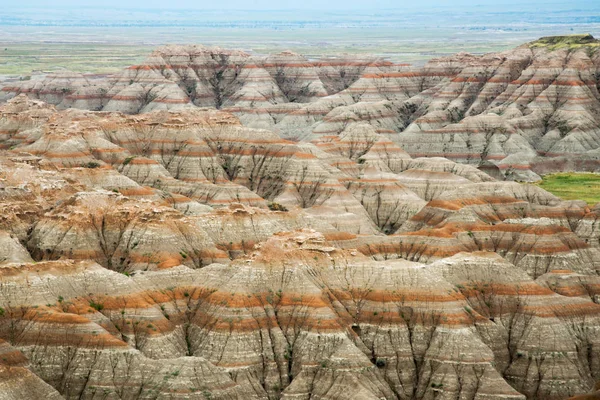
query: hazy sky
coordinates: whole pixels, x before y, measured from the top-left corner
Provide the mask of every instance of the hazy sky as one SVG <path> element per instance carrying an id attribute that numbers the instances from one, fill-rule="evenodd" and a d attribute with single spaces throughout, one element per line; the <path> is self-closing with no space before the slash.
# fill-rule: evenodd
<path id="1" fill-rule="evenodd" d="M 44 7 L 50 8 L 61 7 L 76 8 L 84 6 L 88 7 L 149 8 L 178 9 L 224 9 L 255 10 L 326 9 L 333 10 L 338 9 L 342 10 L 355 9 L 376 11 L 380 9 L 401 8 L 419 9 L 441 7 L 466 8 L 475 7 L 479 5 L 505 7 L 518 7 L 523 4 L 536 5 L 546 8 L 556 6 L 564 7 L 568 6 L 583 7 L 594 3 L 599 0 L 461 0 L 215 0 L 85 0 L 27 0 L 20 2 L 8 0 L 0 0 L 0 6 L 4 2 L 6 6 L 18 8 L 25 7 Z"/>

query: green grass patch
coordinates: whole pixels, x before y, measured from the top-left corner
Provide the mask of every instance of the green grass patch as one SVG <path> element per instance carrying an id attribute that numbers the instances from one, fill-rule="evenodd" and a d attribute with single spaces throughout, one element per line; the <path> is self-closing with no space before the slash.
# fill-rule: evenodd
<path id="1" fill-rule="evenodd" d="M 539 184 L 540 187 L 557 196 L 564 200 L 582 200 L 587 202 L 588 204 L 593 205 L 600 202 L 600 174 L 592 173 L 557 173 L 543 176 L 543 180 Z"/>

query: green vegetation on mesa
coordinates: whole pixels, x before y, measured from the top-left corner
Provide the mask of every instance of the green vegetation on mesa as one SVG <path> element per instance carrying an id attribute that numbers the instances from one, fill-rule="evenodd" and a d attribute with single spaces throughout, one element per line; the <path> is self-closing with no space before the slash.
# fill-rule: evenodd
<path id="1" fill-rule="evenodd" d="M 543 37 L 529 44 L 531 48 L 546 47 L 551 51 L 565 48 L 570 49 L 576 49 L 585 47 L 592 48 L 600 47 L 600 41 L 595 39 L 591 34 L 576 34 L 572 35 Z"/>
<path id="2" fill-rule="evenodd" d="M 545 175 L 539 186 L 551 193 L 565 200 L 582 200 L 587 202 L 588 204 L 593 205 L 600 202 L 600 174 L 590 173 L 558 173 L 554 174 Z"/>

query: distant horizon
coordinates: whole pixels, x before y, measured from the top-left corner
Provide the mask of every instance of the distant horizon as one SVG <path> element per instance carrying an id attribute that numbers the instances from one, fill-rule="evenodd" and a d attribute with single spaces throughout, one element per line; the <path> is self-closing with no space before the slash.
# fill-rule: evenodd
<path id="1" fill-rule="evenodd" d="M 344 13 L 357 11 L 366 12 L 416 10 L 436 12 L 431 8 L 453 9 L 460 12 L 462 8 L 479 8 L 528 7 L 535 6 L 544 7 L 547 12 L 549 6 L 556 7 L 560 9 L 597 6 L 593 8 L 600 8 L 598 2 L 594 0 L 578 0 L 572 1 L 550 0 L 529 0 L 525 1 L 511 0 L 457 0 L 449 2 L 442 0 L 423 0 L 416 2 L 409 0 L 372 0 L 367 3 L 361 0 L 330 0 L 326 2 L 321 0 L 305 0 L 301 2 L 281 0 L 277 1 L 271 0 L 221 0 L 216 8 L 213 3 L 199 2 L 188 0 L 173 0 L 167 3 L 160 0 L 132 0 L 125 2 L 117 0 L 107 0 L 103 1 L 93 0 L 56 0 L 50 5 L 47 1 L 35 0 L 26 4 L 16 3 L 4 6 L 3 10 L 48 9 L 66 9 L 74 11 L 78 9 L 102 9 L 106 11 L 133 10 L 169 10 L 178 11 L 191 10 L 214 11 L 265 12 L 300 11 L 327 11 Z"/>

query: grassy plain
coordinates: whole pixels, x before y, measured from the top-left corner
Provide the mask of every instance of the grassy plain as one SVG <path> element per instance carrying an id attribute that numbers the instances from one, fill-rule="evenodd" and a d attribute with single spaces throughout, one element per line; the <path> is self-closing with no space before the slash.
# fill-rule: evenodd
<path id="1" fill-rule="evenodd" d="M 63 68 L 79 72 L 110 73 L 140 62 L 155 48 L 163 44 L 178 43 L 191 43 L 243 50 L 256 54 L 270 54 L 288 50 L 314 58 L 343 54 L 370 55 L 382 56 L 395 62 L 422 64 L 431 58 L 449 55 L 459 52 L 483 53 L 507 49 L 522 43 L 519 39 L 513 38 L 500 42 L 492 41 L 466 40 L 450 31 L 446 34 L 425 29 L 407 32 L 386 28 L 371 29 L 347 28 L 292 29 L 283 31 L 256 28 L 252 29 L 182 28 L 104 28 L 102 37 L 83 28 L 55 28 L 52 35 L 38 36 L 35 32 L 25 35 L 32 27 L 19 27 L 22 36 L 26 36 L 29 40 L 7 42 L 0 37 L 0 74 L 28 74 L 36 70 L 49 71 Z M 82 30 L 73 42 L 73 29 Z"/>
<path id="2" fill-rule="evenodd" d="M 320 10 L 233 10 L 196 8 L 187 10 L 177 9 L 86 7 L 67 8 L 54 7 L 50 1 L 46 6 L 34 7 L 16 3 L 0 8 L 0 75 L 27 75 L 36 70 L 50 71 L 63 68 L 78 72 L 107 73 L 115 72 L 127 66 L 141 62 L 152 49 L 164 44 L 201 44 L 242 50 L 261 55 L 288 50 L 313 58 L 343 54 L 370 54 L 387 58 L 392 61 L 421 64 L 432 58 L 449 55 L 462 51 L 477 54 L 505 50 L 544 37 L 577 33 L 589 33 L 600 37 L 600 3 L 596 0 L 578 0 L 574 2 L 549 0 L 554 3 L 545 10 L 525 0 L 508 8 L 500 4 L 481 4 L 466 8 L 456 8 L 452 1 L 439 7 L 415 6 L 384 10 L 355 11 L 324 7 Z M 538 46 L 561 46 L 574 44 L 539 41 Z"/>
<path id="3" fill-rule="evenodd" d="M 11 74 L 26 75 L 37 70 L 49 71 L 63 68 L 78 72 L 111 73 L 140 62 L 155 48 L 164 44 L 200 44 L 247 51 L 256 54 L 271 54 L 288 50 L 313 58 L 343 54 L 370 55 L 382 56 L 392 61 L 421 65 L 432 58 L 463 52 L 478 54 L 506 50 L 538 38 L 543 34 L 563 33 L 559 28 L 534 31 L 527 30 L 506 32 L 500 30 L 466 26 L 415 27 L 395 28 L 386 26 L 368 27 L 312 27 L 279 29 L 258 27 L 254 28 L 168 27 L 104 27 L 100 29 L 83 27 L 62 27 L 0 26 L 0 74 Z"/>
<path id="4" fill-rule="evenodd" d="M 115 44 L 100 44 L 72 43 L 68 44 L 54 43 L 33 44 L 27 43 L 0 43 L 0 74 L 14 74 L 25 75 L 35 71 L 48 71 L 64 69 L 79 72 L 104 73 L 114 73 L 129 65 L 136 64 L 142 61 L 152 50 L 152 46 L 139 46 Z"/>
<path id="5" fill-rule="evenodd" d="M 539 186 L 551 193 L 565 200 L 583 200 L 592 205 L 600 202 L 600 174 L 588 173 L 557 173 L 544 176 L 542 182 L 539 183 Z"/>

